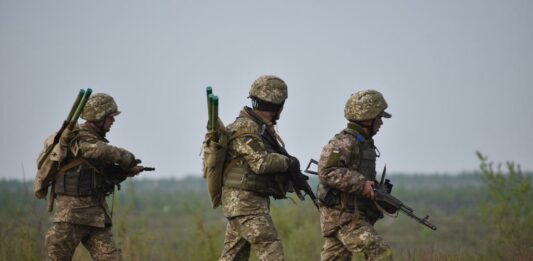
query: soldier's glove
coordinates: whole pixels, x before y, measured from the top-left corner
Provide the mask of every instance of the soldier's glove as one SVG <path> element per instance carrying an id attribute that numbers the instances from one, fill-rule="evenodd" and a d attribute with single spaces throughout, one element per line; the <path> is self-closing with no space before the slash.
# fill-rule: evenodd
<path id="1" fill-rule="evenodd" d="M 123 149 L 119 149 L 121 152 L 121 158 L 117 164 L 120 165 L 121 168 L 125 170 L 129 169 L 134 166 L 137 165 L 135 157 L 132 153 Z"/>
<path id="2" fill-rule="evenodd" d="M 141 172 L 142 172 L 144 167 L 140 165 L 137 165 L 129 169 L 128 170 L 126 175 L 127 177 L 131 177 L 135 176 Z"/>
<path id="3" fill-rule="evenodd" d="M 290 162 L 289 169 L 289 170 L 294 171 L 300 171 L 300 163 L 298 159 L 296 157 L 289 155 Z"/>
<path id="4" fill-rule="evenodd" d="M 289 173 L 299 173 L 300 171 L 300 163 L 298 159 L 296 157 L 292 156 L 289 155 L 290 163 L 289 167 L 287 171 Z"/>
<path id="5" fill-rule="evenodd" d="M 288 155 L 289 161 L 290 161 L 289 166 L 286 172 L 286 175 L 288 175 L 287 186 L 287 192 L 295 192 L 295 185 L 296 179 L 300 173 L 300 165 L 299 160 L 295 157 Z"/>

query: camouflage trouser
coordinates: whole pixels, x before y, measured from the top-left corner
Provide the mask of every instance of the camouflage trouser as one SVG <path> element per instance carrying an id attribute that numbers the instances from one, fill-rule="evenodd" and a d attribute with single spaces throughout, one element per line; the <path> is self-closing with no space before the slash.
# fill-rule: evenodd
<path id="1" fill-rule="evenodd" d="M 45 244 L 47 255 L 46 260 L 71 260 L 77 246 L 81 241 L 88 251 L 94 260 L 122 260 L 120 250 L 116 248 L 115 243 L 112 236 L 111 227 L 100 228 L 61 222 L 57 222 L 47 232 L 45 240 Z"/>
<path id="2" fill-rule="evenodd" d="M 260 214 L 258 215 L 247 215 L 230 218 L 226 230 L 223 250 L 219 261 L 225 261 L 248 260 L 250 253 L 250 248 L 253 248 L 259 260 L 284 260 L 282 245 L 272 221 L 271 217 L 267 214 Z"/>
<path id="3" fill-rule="evenodd" d="M 377 233 L 373 226 L 367 222 L 362 220 L 353 221 L 343 226 L 331 236 L 325 237 L 325 242 L 321 254 L 321 260 L 352 260 L 352 253 L 363 253 L 366 260 L 392 260 L 392 251 L 389 246 Z"/>

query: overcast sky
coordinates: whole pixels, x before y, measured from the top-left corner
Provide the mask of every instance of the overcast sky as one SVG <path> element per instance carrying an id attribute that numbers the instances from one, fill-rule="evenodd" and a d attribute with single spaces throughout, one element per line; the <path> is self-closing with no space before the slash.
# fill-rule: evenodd
<path id="1" fill-rule="evenodd" d="M 382 156 L 378 160 L 378 169 L 386 163 L 389 172 L 422 173 L 454 173 L 477 170 L 479 163 L 474 151 L 479 150 L 498 162 L 510 160 L 520 163 L 525 170 L 533 170 L 533 1 L 426 1 L 198 1 L 62 1 L 0 0 L 0 178 L 33 178 L 36 168 L 35 159 L 45 137 L 59 128 L 79 90 L 88 88 L 114 96 L 121 111 L 108 137 L 112 144 L 129 149 L 147 165 L 156 167 L 158 171 L 144 175 L 163 177 L 181 177 L 201 174 L 200 151 L 207 119 L 205 87 L 211 85 L 220 99 L 220 115 L 225 124 L 232 122 L 242 107 L 250 103 L 247 97 L 251 83 L 262 74 L 274 74 L 285 80 L 289 88 L 289 97 L 279 123 L 279 131 L 289 151 L 303 162 L 318 157 L 322 148 L 333 135 L 345 127 L 343 109 L 348 96 L 357 90 L 376 89 L 383 93 L 388 102 L 392 119 L 387 119 L 375 139 Z"/>

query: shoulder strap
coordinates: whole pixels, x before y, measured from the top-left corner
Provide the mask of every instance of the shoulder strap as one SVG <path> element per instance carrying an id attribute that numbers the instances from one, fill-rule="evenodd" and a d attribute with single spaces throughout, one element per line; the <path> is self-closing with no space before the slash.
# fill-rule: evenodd
<path id="1" fill-rule="evenodd" d="M 53 181 L 54 181 L 58 180 L 61 176 L 69 170 L 70 170 L 81 165 L 85 164 L 97 170 L 96 168 L 85 159 L 81 157 L 76 157 L 78 158 L 75 158 L 68 163 L 62 166 L 54 176 Z"/>
<path id="2" fill-rule="evenodd" d="M 361 160 L 360 153 L 361 149 L 360 148 L 361 143 L 364 142 L 364 137 L 363 137 L 359 134 L 356 132 L 349 129 L 345 129 L 339 134 L 346 134 L 351 137 L 355 139 L 355 146 L 352 145 L 350 148 L 351 152 L 350 162 L 354 162 L 357 158 L 357 162 L 356 163 L 358 168 L 360 165 Z"/>

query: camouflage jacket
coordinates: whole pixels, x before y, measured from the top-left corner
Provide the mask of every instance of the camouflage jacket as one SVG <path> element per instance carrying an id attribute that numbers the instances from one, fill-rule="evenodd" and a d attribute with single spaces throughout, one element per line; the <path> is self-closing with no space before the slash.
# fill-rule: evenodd
<path id="1" fill-rule="evenodd" d="M 328 206 L 322 205 L 320 209 L 320 219 L 322 235 L 326 236 L 335 232 L 340 226 L 360 218 L 367 218 L 368 213 L 373 214 L 370 210 L 374 211 L 375 207 L 370 200 L 363 197 L 361 193 L 365 182 L 368 180 L 374 181 L 376 173 L 375 169 L 376 153 L 372 138 L 367 136 L 361 127 L 353 123 L 349 123 L 347 128 L 336 135 L 322 150 L 318 167 L 318 174 L 321 185 L 340 191 L 339 201 L 341 197 L 350 198 L 354 211 L 348 211 L 341 206 Z"/>
<path id="2" fill-rule="evenodd" d="M 228 144 L 227 161 L 237 160 L 237 165 L 244 165 L 248 171 L 261 175 L 266 175 L 283 172 L 287 170 L 289 166 L 290 160 L 287 156 L 277 153 L 263 140 L 261 136 L 262 126 L 268 126 L 270 132 L 272 132 L 282 147 L 283 143 L 273 128 L 271 123 L 267 122 L 258 115 L 249 107 L 245 107 L 240 113 L 239 117 L 231 124 L 227 126 L 228 132 L 232 135 L 239 133 L 246 133 L 245 135 L 239 136 L 239 135 Z M 222 192 L 222 204 L 224 215 L 230 217 L 244 215 L 269 213 L 269 196 L 260 195 L 252 191 L 243 190 L 224 186 Z"/>
<path id="3" fill-rule="evenodd" d="M 115 164 L 124 169 L 128 169 L 134 166 L 135 162 L 135 156 L 127 150 L 117 147 L 108 144 L 108 140 L 100 133 L 86 124 L 77 127 L 71 133 L 71 142 L 69 146 L 69 154 L 68 158 L 82 157 L 96 167 L 102 167 Z M 66 222 L 75 224 L 99 227 L 104 227 L 111 224 L 111 216 L 104 195 L 94 196 L 78 197 L 62 195 L 57 195 L 55 209 L 56 209 L 53 220 L 55 222 Z M 107 173 L 102 172 L 103 176 Z"/>

